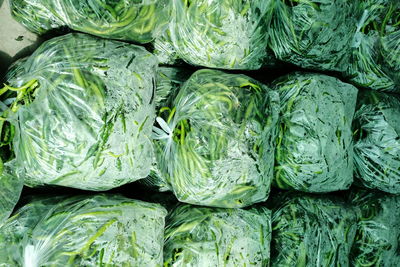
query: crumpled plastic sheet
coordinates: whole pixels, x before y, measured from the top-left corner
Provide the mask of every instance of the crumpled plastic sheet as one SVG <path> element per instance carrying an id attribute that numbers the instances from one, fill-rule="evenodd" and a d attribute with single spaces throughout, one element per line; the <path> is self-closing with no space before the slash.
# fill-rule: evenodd
<path id="1" fill-rule="evenodd" d="M 249 210 L 235 209 L 226 209 L 199 207 L 187 205 L 182 205 L 173 210 L 167 219 L 165 234 L 164 257 L 164 266 L 233 266 L 269 266 L 270 258 L 271 222 L 271 212 L 267 209 L 263 207 L 257 207 Z"/>
<path id="2" fill-rule="evenodd" d="M 353 146 L 351 125 L 356 105 L 357 90 L 354 86 L 342 82 L 335 78 L 324 75 L 298 72 L 278 79 L 274 83 L 274 89 L 279 92 L 281 104 L 280 122 L 275 161 L 275 174 L 274 185 L 280 188 L 310 192 L 327 192 L 348 189 L 353 181 Z"/>
<path id="3" fill-rule="evenodd" d="M 127 262 L 131 266 L 162 266 L 163 257 L 164 229 L 167 212 L 162 206 L 130 199 L 117 195 L 93 195 L 95 196 L 53 197 L 44 197 L 31 201 L 16 212 L 0 229 L 0 266 L 126 266 Z"/>
<path id="4" fill-rule="evenodd" d="M 246 76 L 237 74 L 229 74 L 215 70 L 198 70 L 186 81 L 178 94 L 174 99 L 171 106 L 165 108 L 163 113 L 156 120 L 158 125 L 154 129 L 157 163 L 164 179 L 179 200 L 186 203 L 220 207 L 243 207 L 265 200 L 268 196 L 273 173 L 274 152 L 276 135 L 276 126 L 279 110 L 279 98 L 277 94 L 265 86 Z"/>
<path id="5" fill-rule="evenodd" d="M 140 43 L 147 43 L 153 40 L 157 36 L 162 33 L 169 20 L 169 0 L 133 0 L 129 1 L 121 0 L 110 1 L 106 0 L 88 0 L 84 1 L 76 0 L 11 0 L 10 4 L 14 18 L 21 23 L 31 31 L 40 34 L 48 33 L 50 30 L 68 27 L 75 30 L 107 38 L 134 41 Z"/>
<path id="6" fill-rule="evenodd" d="M 213 0 L 171 0 L 171 20 L 168 28 L 161 38 L 155 42 L 156 53 L 162 63 L 171 63 L 179 57 L 190 64 L 213 68 L 230 69 L 243 69 L 247 70 L 258 69 L 263 65 L 263 61 L 267 55 L 267 22 L 271 0 L 229 0 L 225 1 Z"/>
<path id="7" fill-rule="evenodd" d="M 350 252 L 356 232 L 357 222 L 356 209 L 345 203 L 342 199 L 327 195 L 323 196 L 293 193 L 281 195 L 273 199 L 273 203 L 269 203 L 272 208 L 272 226 L 271 257 L 271 266 L 283 267 L 292 266 L 349 266 L 349 260 Z"/>
<path id="8" fill-rule="evenodd" d="M 271 4 L 271 16 L 268 27 L 269 35 L 269 45 L 277 58 L 283 61 L 291 63 L 303 68 L 310 69 L 337 71 L 344 71 L 347 60 L 350 54 L 350 44 L 356 31 L 357 20 L 354 15 L 356 7 L 354 1 L 342 0 L 309 0 L 305 1 L 291 0 L 273 0 Z"/>
<path id="9" fill-rule="evenodd" d="M 352 192 L 350 197 L 353 203 L 360 211 L 358 218 L 357 231 L 356 236 L 351 253 L 351 266 L 359 267 L 370 266 L 397 266 L 400 261 L 400 256 L 399 252 L 400 246 L 400 196 L 395 196 L 377 192 L 370 192 L 363 190 L 364 191 Z"/>
<path id="10" fill-rule="evenodd" d="M 81 34 L 70 34 L 47 41 L 34 52 L 24 63 L 19 65 L 18 75 L 8 81 L 9 86 L 20 88 L 26 94 L 15 110 L 8 118 L 15 127 L 15 136 L 13 142 L 17 168 L 29 186 L 49 184 L 66 186 L 89 190 L 107 190 L 145 177 L 149 174 L 153 155 L 151 140 L 152 127 L 154 120 L 154 96 L 157 59 L 141 47 L 120 42 L 100 39 Z"/>
<path id="11" fill-rule="evenodd" d="M 357 3 L 358 11 L 358 18 L 357 32 L 355 33 L 351 48 L 352 52 L 346 73 L 350 80 L 359 86 L 381 91 L 399 92 L 400 88 L 400 2 L 396 0 L 362 0 Z"/>
<path id="12" fill-rule="evenodd" d="M 376 189 L 395 194 L 400 194 L 400 99 L 397 95 L 393 95 L 371 91 L 362 91 L 359 97 L 354 122 L 354 137 L 355 141 L 354 148 L 354 153 L 355 175 L 357 183 L 371 189 Z"/>
<path id="13" fill-rule="evenodd" d="M 0 186 L 0 228 L 3 223 L 11 214 L 14 208 L 20 197 L 23 185 L 23 181 L 20 176 L 15 173 L 15 161 L 11 161 L 6 163 L 1 163 Z"/>

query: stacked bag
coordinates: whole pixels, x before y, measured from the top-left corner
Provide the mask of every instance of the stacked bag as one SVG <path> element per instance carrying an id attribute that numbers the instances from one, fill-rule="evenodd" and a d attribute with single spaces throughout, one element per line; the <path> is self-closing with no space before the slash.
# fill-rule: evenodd
<path id="1" fill-rule="evenodd" d="M 30 30 L 41 35 L 58 35 L 44 42 L 30 57 L 15 62 L 8 70 L 0 95 L 2 116 L 0 122 L 0 266 L 301 266 L 396 266 L 400 261 L 400 100 L 396 94 L 400 87 L 400 4 L 395 0 L 308 0 L 242 0 L 137 0 L 131 1 L 11 0 L 13 17 Z M 24 186 L 43 189 L 48 193 L 57 188 L 75 188 L 83 191 L 66 190 L 61 194 L 39 194 L 19 199 Z M 273 75 L 275 69 L 296 70 L 284 75 Z M 133 188 L 144 190 L 138 196 Z"/>

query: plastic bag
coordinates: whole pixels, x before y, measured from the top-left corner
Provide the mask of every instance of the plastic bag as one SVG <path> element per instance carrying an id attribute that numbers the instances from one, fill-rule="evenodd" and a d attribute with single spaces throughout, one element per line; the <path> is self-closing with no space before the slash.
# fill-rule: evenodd
<path id="1" fill-rule="evenodd" d="M 50 184 L 66 186 L 89 190 L 106 190 L 145 177 L 149 174 L 153 152 L 150 138 L 154 119 L 154 93 L 157 59 L 143 48 L 121 42 L 99 39 L 81 34 L 70 34 L 47 41 L 40 47 L 20 66 L 22 74 L 8 81 L 6 89 L 19 91 L 11 108 L 9 119 L 15 126 L 15 134 L 13 145 L 17 166 L 27 185 L 32 186 Z"/>
<path id="2" fill-rule="evenodd" d="M 400 194 L 400 99 L 397 95 L 392 95 L 371 91 L 362 91 L 358 100 L 357 109 L 353 125 L 355 134 L 354 156 L 355 174 L 358 183 L 368 188 L 376 189 L 395 194 Z"/>
<path id="3" fill-rule="evenodd" d="M 168 12 L 168 0 L 133 0 L 129 1 L 121 0 L 44 0 L 10 0 L 13 17 L 31 31 L 40 34 L 46 33 L 51 30 L 66 27 L 79 31 L 103 37 L 117 39 L 146 43 L 152 41 L 167 25 L 169 19 Z"/>
<path id="4" fill-rule="evenodd" d="M 167 218 L 167 224 L 165 232 L 164 259 L 164 266 L 260 266 L 269 266 L 270 254 L 271 226 L 271 213 L 268 209 L 259 207 L 248 210 L 209 208 L 186 205 L 182 205 L 174 210 Z"/>
<path id="5" fill-rule="evenodd" d="M 399 91 L 400 77 L 400 1 L 395 0 L 363 0 L 358 2 L 358 14 L 359 20 L 356 35 L 355 33 L 352 48 L 352 54 L 348 63 L 347 76 L 355 83 L 360 86 L 382 91 Z"/>
<path id="6" fill-rule="evenodd" d="M 386 267 L 397 266 L 400 261 L 400 256 L 399 252 L 400 246 L 400 197 L 376 192 L 359 191 L 351 194 L 351 198 L 354 205 L 360 209 L 358 220 L 356 237 L 351 252 L 351 266 L 359 267 L 364 266 L 379 266 Z"/>
<path id="7" fill-rule="evenodd" d="M 349 259 L 351 247 L 353 243 L 356 231 L 357 222 L 356 217 L 356 210 L 344 203 L 341 199 L 329 196 L 318 196 L 294 194 L 284 194 L 274 199 L 273 208 L 272 224 L 271 261 L 271 266 L 280 266 L 284 267 L 291 266 L 349 266 Z"/>
<path id="8" fill-rule="evenodd" d="M 116 195 L 96 195 L 88 197 L 77 196 L 68 198 L 64 197 L 48 197 L 32 201 L 17 211 L 0 230 L 0 266 L 145 266 L 162 266 L 162 261 L 165 218 L 167 214 L 166 210 L 158 204 L 153 204 L 130 199 Z"/>
<path id="9" fill-rule="evenodd" d="M 276 151 L 275 174 L 274 185 L 283 189 L 292 189 L 307 192 L 327 192 L 348 189 L 353 181 L 353 146 L 351 125 L 356 103 L 357 89 L 351 85 L 342 82 L 335 78 L 320 74 L 302 73 L 295 73 L 281 78 L 274 82 L 274 88 L 279 92 L 281 100 L 281 114 L 279 132 Z"/>
<path id="10" fill-rule="evenodd" d="M 272 177 L 276 131 L 276 123 L 278 118 L 279 98 L 276 92 L 271 91 L 263 85 L 244 75 L 230 74 L 214 70 L 201 70 L 196 72 L 186 81 L 170 107 L 163 108 L 162 118 L 157 118 L 158 127 L 154 129 L 155 146 L 160 146 L 157 150 L 157 164 L 166 180 L 179 200 L 186 203 L 221 207 L 243 207 L 265 200 L 268 195 Z"/>
<path id="11" fill-rule="evenodd" d="M 158 47 L 162 52 L 165 47 L 167 54 L 175 54 L 180 58 L 191 64 L 214 68 L 231 69 L 257 69 L 261 67 L 263 59 L 266 55 L 267 39 L 267 32 L 266 23 L 271 0 L 228 0 L 224 1 L 214 0 L 171 0 L 172 6 L 172 17 L 169 28 L 165 34 L 163 42 L 159 43 Z M 173 46 L 167 44 L 169 38 L 172 42 Z"/>
<path id="12" fill-rule="evenodd" d="M 4 164 L 0 161 L 0 227 L 5 220 L 9 217 L 19 199 L 22 190 L 23 184 L 23 180 L 15 172 L 14 161 L 11 161 Z"/>
<path id="13" fill-rule="evenodd" d="M 283 61 L 292 63 L 303 68 L 307 68 L 320 70 L 343 71 L 349 55 L 350 45 L 355 32 L 357 22 L 354 16 L 355 8 L 354 1 L 342 0 L 308 0 L 304 1 L 292 0 L 272 0 L 271 19 L 269 25 L 269 44 L 276 57 Z"/>

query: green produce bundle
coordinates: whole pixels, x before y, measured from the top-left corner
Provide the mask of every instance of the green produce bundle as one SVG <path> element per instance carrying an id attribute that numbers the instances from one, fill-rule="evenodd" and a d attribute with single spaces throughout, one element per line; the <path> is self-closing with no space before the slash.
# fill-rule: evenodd
<path id="1" fill-rule="evenodd" d="M 362 91 L 359 97 L 354 122 L 355 139 L 354 150 L 355 175 L 358 183 L 368 188 L 376 189 L 395 194 L 400 194 L 400 99 L 398 96 L 381 93 L 374 91 Z"/>
<path id="2" fill-rule="evenodd" d="M 193 266 L 225 266 L 229 267 L 244 266 L 269 266 L 270 258 L 271 222 L 271 212 L 265 208 L 253 208 L 249 210 L 210 208 L 182 205 L 174 210 L 167 218 L 165 234 L 164 257 L 164 266 L 184 267 Z"/>
<path id="3" fill-rule="evenodd" d="M 71 197 L 50 197 L 34 200 L 17 211 L 0 229 L 0 266 L 8 267 L 19 266 L 127 266 L 162 266 L 164 229 L 166 210 L 158 204 L 153 204 L 130 199 L 116 195 L 97 195 L 86 197 L 79 196 Z"/>
<path id="4" fill-rule="evenodd" d="M 400 4 L 398 0 L 360 0 L 357 5 L 359 14 L 359 20 L 357 29 L 352 46 L 352 53 L 346 73 L 353 82 L 360 86 L 382 91 L 398 91 L 400 86 Z"/>
<path id="5" fill-rule="evenodd" d="M 168 56 L 161 61 L 169 63 L 168 54 L 173 58 L 180 58 L 191 64 L 214 68 L 229 69 L 257 69 L 261 67 L 266 54 L 266 49 L 268 40 L 267 35 L 267 19 L 269 16 L 269 12 L 271 0 L 171 0 L 172 10 L 172 18 L 168 28 L 161 40 L 156 41 L 156 48 L 161 52 L 157 54 Z"/>
<path id="6" fill-rule="evenodd" d="M 269 44 L 276 57 L 280 60 L 294 64 L 303 68 L 322 70 L 339 71 L 343 71 L 350 52 L 350 44 L 356 30 L 357 19 L 354 16 L 355 8 L 354 1 L 342 0 L 272 0 L 271 17 L 269 28 Z"/>
<path id="7" fill-rule="evenodd" d="M 244 75 L 230 74 L 214 70 L 198 70 L 184 84 L 170 106 L 161 108 L 161 116 L 156 119 L 158 126 L 154 128 L 157 160 L 157 165 L 160 169 L 167 185 L 171 188 L 178 199 L 186 203 L 229 208 L 246 206 L 265 200 L 268 196 L 273 172 L 274 152 L 279 104 L 279 98 L 277 94 L 258 82 Z"/>
<path id="8" fill-rule="evenodd" d="M 355 240 L 351 252 L 351 266 L 360 267 L 372 266 L 389 267 L 397 266 L 400 261 L 400 197 L 381 193 L 373 192 L 360 191 L 355 193 L 351 194 L 353 204 L 360 209 Z"/>
<path id="9" fill-rule="evenodd" d="M 0 162 L 0 227 L 4 221 L 9 217 L 19 199 L 22 190 L 23 184 L 23 180 L 15 173 L 15 169 L 14 165 L 15 161 L 4 163 Z"/>
<path id="10" fill-rule="evenodd" d="M 307 192 L 327 192 L 348 189 L 353 181 L 353 146 L 351 125 L 356 104 L 357 89 L 351 85 L 342 82 L 335 78 L 320 74 L 302 73 L 295 73 L 281 78 L 274 82 L 274 88 L 279 92 L 281 103 L 279 134 L 277 141 L 274 184 L 279 188 L 297 190 Z"/>
<path id="11" fill-rule="evenodd" d="M 325 196 L 290 194 L 284 194 L 273 200 L 278 205 L 274 205 L 272 220 L 271 262 L 271 266 L 277 267 L 298 266 L 349 266 L 349 258 L 352 244 L 355 236 L 357 223 L 356 216 L 356 210 L 344 203 L 341 199 L 329 196 Z"/>
<path id="12" fill-rule="evenodd" d="M 150 137 L 154 120 L 154 82 L 157 66 L 157 59 L 141 47 L 119 42 L 100 39 L 81 34 L 70 34 L 47 41 L 19 66 L 18 75 L 14 75 L 0 93 L 15 91 L 15 100 L 7 112 L 7 119 L 15 126 L 15 134 L 13 140 L 13 148 L 16 158 L 16 165 L 26 184 L 30 186 L 49 184 L 66 186 L 89 190 L 107 190 L 149 175 L 153 153 Z"/>
<path id="13" fill-rule="evenodd" d="M 168 20 L 168 0 L 59 0 L 11 0 L 10 3 L 13 17 L 31 31 L 39 34 L 43 34 L 51 30 L 55 29 L 68 27 L 75 30 L 96 35 L 101 37 L 133 41 L 141 43 L 147 43 L 153 40 L 167 26 Z"/>

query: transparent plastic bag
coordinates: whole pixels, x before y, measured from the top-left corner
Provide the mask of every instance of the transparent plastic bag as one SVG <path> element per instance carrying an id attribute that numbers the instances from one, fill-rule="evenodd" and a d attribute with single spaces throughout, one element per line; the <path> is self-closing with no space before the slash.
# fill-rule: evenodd
<path id="1" fill-rule="evenodd" d="M 10 80 L 4 89 L 18 92 L 15 101 L 11 106 L 8 118 L 15 127 L 15 135 L 13 141 L 13 148 L 16 158 L 16 164 L 27 185 L 32 186 L 48 184 L 59 185 L 89 190 L 107 190 L 145 177 L 149 174 L 153 152 L 151 141 L 152 126 L 154 121 L 154 93 L 157 59 L 143 48 L 125 43 L 95 38 L 81 34 L 70 34 L 47 41 L 40 47 L 20 66 L 19 75 Z"/>
<path id="2" fill-rule="evenodd" d="M 20 176 L 15 173 L 15 161 L 11 161 L 3 164 L 0 159 L 0 227 L 7 218 L 9 217 L 13 210 L 20 197 L 23 185 L 23 181 Z"/>
<path id="3" fill-rule="evenodd" d="M 159 205 L 130 199 L 116 195 L 93 195 L 95 196 L 50 197 L 43 198 L 32 201 L 20 209 L 0 229 L 0 266 L 145 266 L 162 266 L 165 218 L 167 214 L 166 210 Z"/>
<path id="4" fill-rule="evenodd" d="M 171 104 L 170 102 L 175 98 L 180 89 L 184 83 L 192 75 L 192 71 L 184 68 L 172 67 L 159 67 L 157 72 L 156 89 L 156 93 L 155 100 L 156 110 L 160 110 L 163 107 L 165 107 Z"/>
<path id="5" fill-rule="evenodd" d="M 230 266 L 234 267 L 239 266 L 269 266 L 270 256 L 271 224 L 271 213 L 268 209 L 260 207 L 248 210 L 234 209 L 209 208 L 183 205 L 176 208 L 167 218 L 165 234 L 164 257 L 164 266 Z"/>
<path id="6" fill-rule="evenodd" d="M 274 199 L 272 204 L 272 234 L 273 238 L 271 242 L 271 266 L 283 267 L 292 266 L 349 266 L 349 256 L 356 232 L 357 221 L 356 210 L 340 199 L 332 196 L 321 196 L 290 193 L 292 194 L 284 194 Z"/>
<path id="7" fill-rule="evenodd" d="M 180 58 L 191 64 L 213 68 L 230 69 L 257 69 L 262 66 L 263 60 L 266 55 L 267 39 L 266 19 L 267 21 L 271 0 L 226 0 L 222 1 L 216 0 L 171 0 L 172 6 L 172 18 L 162 44 L 157 48 L 165 49 L 166 54 L 176 54 Z M 170 38 L 173 46 L 167 44 Z"/>
<path id="8" fill-rule="evenodd" d="M 280 60 L 294 64 L 303 68 L 322 70 L 339 71 L 343 71 L 349 55 L 350 45 L 356 29 L 357 20 L 354 16 L 355 8 L 354 1 L 342 0 L 272 0 L 271 18 L 269 28 L 269 44 L 276 57 Z"/>
<path id="9" fill-rule="evenodd" d="M 351 195 L 352 202 L 360 211 L 358 220 L 356 237 L 351 252 L 351 266 L 359 267 L 370 266 L 375 266 L 388 267 L 397 266 L 400 261 L 400 256 L 399 252 L 400 246 L 400 197 L 376 192 L 359 191 L 355 192 L 353 191 Z"/>
<path id="10" fill-rule="evenodd" d="M 381 93 L 374 91 L 364 91 L 360 93 L 353 125 L 355 142 L 354 147 L 354 152 L 355 176 L 358 183 L 368 188 L 376 189 L 395 194 L 400 194 L 400 99 L 398 96 Z"/>
<path id="11" fill-rule="evenodd" d="M 243 207 L 265 200 L 268 196 L 271 181 L 273 174 L 274 151 L 279 107 L 279 98 L 276 92 L 271 91 L 267 87 L 244 75 L 230 74 L 215 70 L 198 70 L 184 84 L 170 106 L 162 109 L 163 113 L 156 119 L 158 126 L 154 128 L 157 163 L 167 184 L 179 200 L 186 203 L 220 207 Z"/>
<path id="12" fill-rule="evenodd" d="M 10 0 L 13 17 L 31 31 L 39 34 L 43 34 L 51 30 L 66 27 L 79 31 L 96 35 L 101 37 L 132 41 L 143 43 L 147 43 L 153 40 L 156 36 L 160 34 L 167 25 L 169 19 L 168 12 L 168 0 L 101 0 Z"/>
<path id="13" fill-rule="evenodd" d="M 357 3 L 359 18 L 358 25 L 351 48 L 352 52 L 349 62 L 347 63 L 348 67 L 346 73 L 350 80 L 359 86 L 381 91 L 399 91 L 400 77 L 400 1 L 395 0 L 362 0 Z"/>
<path id="14" fill-rule="evenodd" d="M 174 66 L 181 65 L 182 62 L 179 57 L 173 43 L 171 39 L 171 34 L 168 28 L 162 34 L 155 39 L 153 44 L 154 48 L 154 52 L 153 50 L 154 55 L 158 58 L 159 64 L 164 65 Z"/>
<path id="15" fill-rule="evenodd" d="M 354 86 L 342 82 L 335 78 L 320 74 L 302 73 L 295 73 L 281 78 L 274 82 L 274 89 L 279 92 L 281 100 L 281 114 L 275 161 L 275 174 L 274 185 L 283 189 L 292 189 L 307 192 L 327 192 L 348 189 L 353 181 L 353 146 L 351 125 L 356 105 L 357 90 Z"/>

